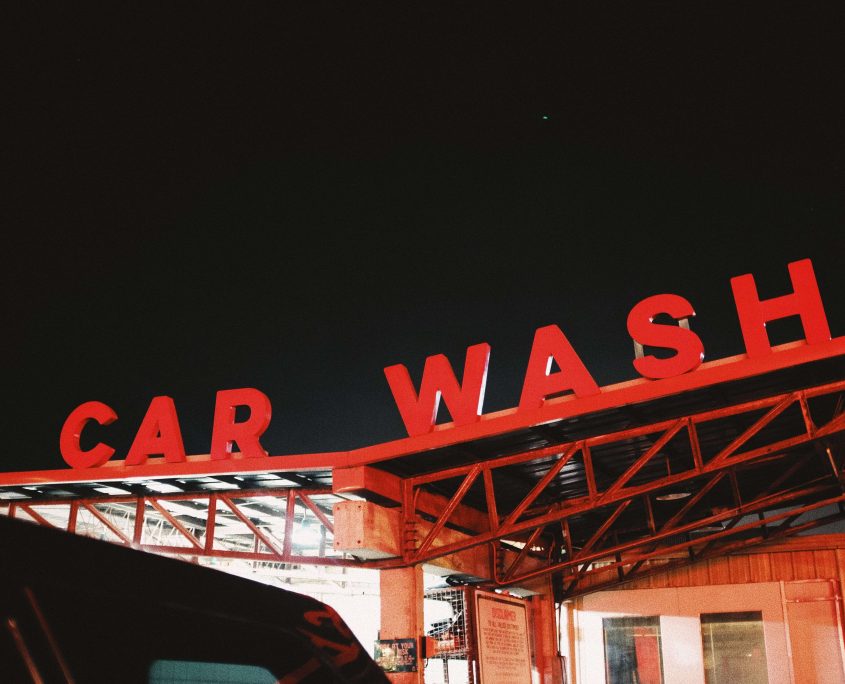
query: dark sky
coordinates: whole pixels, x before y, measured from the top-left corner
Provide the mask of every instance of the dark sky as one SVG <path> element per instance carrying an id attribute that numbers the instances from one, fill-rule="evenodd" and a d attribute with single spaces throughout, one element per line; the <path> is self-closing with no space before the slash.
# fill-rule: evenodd
<path id="1" fill-rule="evenodd" d="M 274 454 L 348 449 L 404 436 L 403 428 L 382 373 L 383 366 L 405 362 L 417 381 L 426 355 L 443 352 L 460 368 L 467 345 L 485 341 L 492 345 L 486 411 L 516 405 L 534 329 L 552 323 L 561 326 L 600 385 L 635 378 L 624 320 L 632 304 L 659 291 L 681 294 L 692 302 L 708 360 L 743 352 L 729 285 L 730 276 L 753 272 L 765 297 L 788 291 L 787 262 L 812 258 L 834 336 L 845 334 L 843 287 L 845 144 L 843 104 L 842 15 L 810 9 L 711 3 L 642 5 L 590 15 L 533 3 L 512 3 L 508 12 L 480 3 L 397 5 L 298 3 L 286 14 L 231 3 L 222 11 L 202 3 L 133 10 L 34 3 L 6 50 L 3 144 L 9 217 L 4 245 L 6 376 L 10 400 L 2 470 L 65 467 L 57 449 L 60 425 L 76 404 L 95 399 L 111 404 L 121 419 L 99 435 L 124 455 L 152 396 L 175 398 L 188 453 L 207 453 L 215 391 L 253 385 L 271 397 L 275 416 L 263 443 Z M 772 325 L 776 341 L 795 338 L 795 326 Z"/>

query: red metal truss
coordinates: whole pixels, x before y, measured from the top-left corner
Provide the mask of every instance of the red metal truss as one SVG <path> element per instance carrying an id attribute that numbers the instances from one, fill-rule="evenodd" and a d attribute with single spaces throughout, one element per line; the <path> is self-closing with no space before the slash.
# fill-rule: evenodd
<path id="1" fill-rule="evenodd" d="M 842 470 L 832 451 L 833 438 L 845 432 L 845 417 L 840 400 L 835 409 L 814 416 L 809 403 L 823 397 L 830 404 L 845 390 L 845 380 L 707 411 L 404 479 L 401 504 L 405 529 L 427 519 L 432 524 L 418 543 L 403 546 L 402 565 L 422 563 L 483 544 L 521 549 L 515 559 L 494 578 L 499 585 L 515 584 L 549 572 L 563 574 L 567 594 L 582 592 L 593 574 L 614 569 L 617 582 L 649 570 L 651 559 L 684 550 L 687 562 L 725 549 L 726 540 L 743 545 L 791 534 L 822 524 L 816 521 L 797 522 L 802 515 L 843 502 Z M 594 451 L 601 446 L 629 445 L 647 436 L 650 444 L 632 456 L 621 473 L 598 472 Z M 467 501 L 473 490 L 477 509 L 486 506 L 489 524 L 446 542 L 442 534 L 457 510 L 469 508 Z M 655 519 L 652 497 L 682 486 L 690 491 L 683 506 L 658 524 Z M 687 468 L 654 471 L 665 446 L 674 440 L 684 440 L 690 456 Z M 507 480 L 505 468 L 533 463 L 536 480 L 526 483 L 518 499 L 513 498 L 514 482 L 509 480 L 507 491 L 500 491 L 496 483 Z M 563 472 L 578 459 L 585 495 L 561 497 L 555 490 Z M 428 489 L 451 490 L 438 516 L 420 508 L 421 494 Z M 737 474 L 745 474 L 764 468 L 768 485 L 751 493 L 742 493 Z M 700 503 L 718 487 L 726 487 L 732 504 L 717 512 L 701 509 Z M 713 425 L 728 418 L 743 428 L 713 449 Z M 592 523 L 580 544 L 573 544 L 571 527 L 589 516 Z M 771 428 L 790 409 L 797 416 L 790 434 Z M 643 510 L 640 533 L 631 533 L 630 518 L 636 501 Z M 542 568 L 519 572 L 528 556 L 545 561 Z M 808 459 L 824 460 L 826 470 L 820 476 L 815 468 L 807 468 Z M 711 435 L 706 454 L 702 447 L 701 430 Z M 505 495 L 512 497 L 509 507 L 500 515 Z M 618 529 L 623 516 L 629 528 Z M 719 528 L 704 535 L 702 528 Z"/>
<path id="2" fill-rule="evenodd" d="M 81 534 L 93 534 L 120 544 L 191 559 L 224 558 L 273 563 L 356 566 L 386 568 L 412 566 L 489 544 L 492 582 L 508 587 L 550 573 L 560 579 L 560 594 L 571 595 L 631 579 L 679 564 L 797 533 L 840 518 L 845 510 L 845 460 L 840 450 L 845 429 L 844 380 L 790 392 L 781 391 L 805 383 L 776 374 L 806 364 L 827 363 L 819 377 L 842 378 L 829 374 L 833 361 L 845 359 L 845 336 L 820 344 L 790 343 L 756 358 L 735 357 L 706 363 L 694 372 L 653 382 L 641 379 L 606 387 L 595 396 L 551 398 L 537 410 L 507 409 L 461 426 L 438 425 L 432 432 L 346 452 L 216 460 L 204 454 L 177 463 L 151 457 L 143 466 L 111 461 L 102 467 L 0 474 L 0 511 Z M 379 533 L 398 537 L 384 547 L 398 556 L 367 561 L 334 551 L 332 506 L 353 491 L 384 507 L 400 506 L 383 517 Z M 153 494 L 137 483 L 179 481 L 182 492 Z M 757 397 L 768 382 L 779 394 L 751 401 L 726 400 L 736 388 Z M 256 489 L 205 489 L 199 478 L 224 481 L 239 473 L 237 485 Z M 112 482 L 116 495 L 88 497 L 86 487 Z M 299 487 L 257 485 L 265 475 Z M 667 504 L 660 500 L 681 490 L 686 499 Z M 461 465 L 443 467 L 452 453 L 459 455 Z M 52 498 L 61 486 L 66 484 L 67 498 Z M 663 421 L 640 416 L 675 416 Z"/>
<path id="3" fill-rule="evenodd" d="M 775 515 L 763 516 L 756 522 L 750 522 L 741 526 L 727 525 L 724 532 L 664 547 L 652 552 L 622 557 L 619 553 L 615 553 L 612 561 L 598 565 L 574 578 L 562 593 L 562 598 L 570 598 L 581 594 L 611 587 L 620 583 L 666 571 L 698 561 L 723 555 L 766 542 L 771 542 L 827 525 L 845 519 L 845 512 L 841 508 L 845 495 L 839 495 L 819 502 Z M 838 511 L 800 524 L 794 524 L 800 516 L 834 504 L 840 507 Z M 744 531 L 757 531 L 758 534 L 719 544 L 715 543 L 726 537 Z M 685 555 L 675 558 L 670 557 L 682 551 L 687 551 Z M 593 581 L 579 584 L 582 578 L 594 579 Z M 643 564 L 658 559 L 662 561 L 649 565 Z M 546 572 L 557 572 L 560 568 L 550 568 Z M 699 551 L 692 551 L 697 546 L 704 546 Z M 779 525 L 771 527 L 771 523 L 780 521 Z M 525 575 L 515 581 L 526 580 Z M 741 514 L 733 522 L 742 518 Z M 564 582 L 569 578 L 564 574 Z"/>
<path id="4" fill-rule="evenodd" d="M 263 488 L 258 490 L 239 490 L 197 493 L 178 493 L 135 496 L 105 496 L 67 500 L 58 499 L 4 503 L 10 516 L 26 518 L 39 524 L 103 538 L 115 543 L 157 553 L 195 558 L 227 558 L 280 563 L 360 566 L 360 562 L 334 552 L 332 545 L 333 524 L 330 518 L 331 504 L 339 500 L 329 489 Z M 303 522 L 311 527 L 304 531 Z M 302 539 L 307 531 L 310 539 Z"/>

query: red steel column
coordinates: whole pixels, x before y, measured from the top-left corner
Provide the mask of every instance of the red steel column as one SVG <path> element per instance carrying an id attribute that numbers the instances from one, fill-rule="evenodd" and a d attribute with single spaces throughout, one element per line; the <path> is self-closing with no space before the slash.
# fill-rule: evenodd
<path id="1" fill-rule="evenodd" d="M 530 597 L 528 604 L 529 612 L 529 627 L 533 634 L 532 640 L 534 651 L 534 667 L 539 676 L 538 681 L 542 684 L 556 684 L 562 681 L 562 670 L 558 642 L 554 596 L 550 577 L 546 576 L 539 581 L 532 583 L 530 588 L 539 593 Z"/>
<path id="2" fill-rule="evenodd" d="M 424 684 L 423 671 L 424 663 L 422 658 L 420 638 L 424 633 L 423 606 L 423 574 L 421 565 L 415 567 L 384 570 L 380 570 L 380 585 L 381 619 L 380 639 L 417 638 L 417 672 L 395 673 L 388 673 L 388 679 L 397 684 Z"/>

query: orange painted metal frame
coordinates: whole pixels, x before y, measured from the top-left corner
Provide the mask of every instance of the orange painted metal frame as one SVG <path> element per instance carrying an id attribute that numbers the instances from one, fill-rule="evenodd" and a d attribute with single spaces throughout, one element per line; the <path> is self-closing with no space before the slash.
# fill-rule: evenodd
<path id="1" fill-rule="evenodd" d="M 823 424 L 815 424 L 807 401 L 845 392 L 845 379 L 840 381 L 642 426 L 401 479 L 373 468 L 364 468 L 394 493 L 390 496 L 402 507 L 402 557 L 377 561 L 293 555 L 294 508 L 298 499 L 331 532 L 331 519 L 309 497 L 314 494 L 332 494 L 332 490 L 288 488 L 214 492 L 0 503 L 13 513 L 20 508 L 40 524 L 49 524 L 32 506 L 71 504 L 67 530 L 74 531 L 79 508 L 89 510 L 125 544 L 139 545 L 147 501 L 189 542 L 189 547 L 149 545 L 141 547 L 158 553 L 239 558 L 264 561 L 391 568 L 411 566 L 489 543 L 494 562 L 504 540 L 526 540 L 515 559 L 495 572 L 494 582 L 506 586 L 551 573 L 562 573 L 570 596 L 595 587 L 595 574 L 615 570 L 615 583 L 655 571 L 647 562 L 663 554 L 687 551 L 685 562 L 819 526 L 819 521 L 794 524 L 802 513 L 845 503 L 842 473 L 829 451 L 831 476 L 787 487 L 800 462 L 787 462 L 792 449 L 845 433 L 845 417 L 841 410 Z M 705 363 L 692 373 L 655 381 L 640 379 L 605 387 L 597 396 L 553 398 L 538 410 L 511 409 L 482 416 L 478 422 L 464 426 L 441 425 L 426 434 L 351 451 L 317 454 L 212 460 L 207 455 L 193 456 L 178 464 L 152 458 L 144 466 L 128 466 L 119 460 L 96 468 L 0 473 L 0 486 L 22 486 L 55 483 L 125 481 L 240 473 L 331 472 L 366 467 L 392 459 L 621 406 L 636 404 L 845 355 L 845 336 L 822 343 L 792 343 L 774 348 L 769 355 L 751 359 L 744 355 Z M 598 485 L 591 448 L 657 435 L 656 439 L 610 484 Z M 287 500 L 284 541 L 281 549 L 232 501 L 273 495 Z M 547 469 L 510 509 L 502 509 L 493 474 L 497 469 L 544 459 Z M 631 485 L 668 441 L 686 437 L 692 456 L 692 468 Z M 213 542 L 219 500 L 255 535 L 256 547 L 253 552 L 218 549 Z M 708 421 L 753 414 L 757 419 L 708 459 L 703 458 L 697 428 Z M 736 485 L 736 470 L 783 458 L 785 471 L 760 495 L 743 503 Z M 657 529 L 650 496 L 682 483 L 707 478 L 703 485 L 679 511 Z M 569 462 L 580 455 L 587 495 L 537 506 Z M 188 530 L 161 505 L 169 500 L 206 498 L 209 503 L 204 538 Z M 798 406 L 803 417 L 803 433 L 743 451 L 750 439 L 765 437 L 767 427 L 789 408 Z M 644 502 L 649 536 L 618 544 L 612 527 L 636 499 Z M 693 507 L 725 478 L 734 486 L 734 508 L 688 522 Z M 97 510 L 97 503 L 136 503 L 135 533 L 130 539 Z M 608 513 L 580 550 L 572 547 L 571 522 L 576 516 L 606 509 Z M 665 546 L 660 543 L 717 522 L 725 524 L 721 531 Z M 460 483 L 450 497 L 432 498 L 431 485 L 460 477 Z M 481 483 L 486 510 L 479 510 L 464 503 L 469 491 Z M 438 544 L 446 527 L 461 527 L 465 537 Z M 434 522 L 420 541 L 413 532 L 423 516 Z M 543 567 L 520 573 L 528 556 L 545 560 Z M 548 544 L 553 535 L 562 538 L 560 550 Z M 799 506 L 786 513 L 771 511 L 788 504 Z M 758 532 L 760 537 L 736 540 L 735 536 Z M 747 522 L 748 514 L 758 514 L 757 521 Z M 563 534 L 546 535 L 551 526 Z M 836 513 L 822 521 L 844 517 Z M 455 521 L 471 521 L 469 528 Z"/>
<path id="2" fill-rule="evenodd" d="M 779 489 L 799 466 L 787 463 L 785 472 L 754 500 L 742 502 L 735 484 L 735 469 L 778 459 L 787 459 L 789 449 L 845 432 L 845 413 L 837 413 L 824 424 L 817 425 L 810 414 L 808 399 L 845 393 L 845 380 L 819 386 L 564 444 L 547 447 L 405 479 L 402 506 L 406 528 L 420 518 L 416 502 L 422 489 L 439 482 L 463 478 L 454 493 L 419 546 L 404 547 L 403 563 L 410 565 L 455 553 L 480 545 L 528 537 L 521 552 L 506 570 L 494 578 L 499 585 L 519 583 L 547 573 L 570 572 L 568 592 L 574 592 L 592 563 L 628 552 L 626 559 L 616 559 L 614 567 L 631 566 L 619 579 L 631 579 L 646 560 L 662 554 L 697 547 L 706 554 L 717 540 L 756 528 L 769 534 L 768 523 L 792 517 L 791 513 L 765 516 L 763 512 L 814 497 L 815 503 L 796 509 L 794 519 L 806 512 L 845 501 L 841 485 L 837 471 L 799 489 Z M 500 522 L 490 518 L 490 528 L 459 540 L 437 545 L 437 538 L 476 480 L 482 476 L 487 509 L 495 511 L 496 497 L 493 474 L 498 469 L 551 457 L 552 461 L 540 479 Z M 564 524 L 576 516 L 608 507 L 611 512 L 576 554 L 569 544 L 565 560 L 525 573 L 516 572 L 545 527 Z M 590 451 L 593 446 L 623 443 L 633 438 L 661 433 L 659 437 L 604 489 L 598 489 Z M 685 432 L 693 458 L 693 467 L 634 485 L 628 484 L 671 438 Z M 708 460 L 703 460 L 696 427 L 714 420 L 764 411 L 744 432 L 730 441 Z M 582 453 L 588 495 L 537 507 L 532 506 L 565 466 L 578 453 Z M 713 476 L 659 531 L 655 529 L 650 495 L 682 483 L 709 475 Z M 651 533 L 648 537 L 606 547 L 612 525 L 635 499 L 645 499 Z M 742 447 L 793 405 L 800 406 L 804 432 L 742 452 Z M 688 512 L 727 475 L 734 484 L 735 508 L 681 525 Z M 669 547 L 655 548 L 657 542 L 723 521 L 729 522 L 724 530 Z M 786 526 L 771 533 L 782 537 L 815 525 Z M 762 515 L 755 523 L 737 524 L 744 516 L 757 512 Z M 652 547 L 635 555 L 630 552 L 641 547 Z"/>
<path id="3" fill-rule="evenodd" d="M 333 524 L 314 501 L 314 495 L 333 495 L 330 489 L 263 488 L 256 490 L 238 490 L 208 493 L 176 493 L 140 496 L 107 496 L 69 500 L 55 499 L 22 502 L 18 501 L 5 502 L 1 505 L 8 508 L 8 514 L 15 518 L 20 510 L 34 521 L 45 526 L 56 527 L 34 508 L 69 507 L 66 531 L 75 532 L 79 510 L 85 509 L 116 537 L 115 543 L 161 554 L 213 558 L 231 558 L 278 563 L 361 566 L 355 559 L 336 556 L 321 556 L 299 555 L 293 553 L 295 507 L 298 502 L 312 512 L 327 532 L 333 533 Z M 234 551 L 215 546 L 215 533 L 217 526 L 217 501 L 226 507 L 256 537 L 255 551 Z M 285 503 L 285 533 L 281 548 L 241 509 L 256 499 L 281 498 Z M 141 543 L 148 503 L 178 534 L 189 542 L 189 546 Z M 179 501 L 203 502 L 207 504 L 205 525 L 201 535 L 192 532 L 164 507 L 165 503 Z M 133 503 L 135 510 L 133 533 L 129 535 L 105 515 L 97 506 Z M 261 544 L 268 550 L 260 551 Z"/>

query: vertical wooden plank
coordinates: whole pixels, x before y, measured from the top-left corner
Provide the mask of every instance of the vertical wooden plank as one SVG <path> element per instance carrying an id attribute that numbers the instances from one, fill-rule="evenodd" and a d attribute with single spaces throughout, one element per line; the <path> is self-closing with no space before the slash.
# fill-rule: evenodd
<path id="1" fill-rule="evenodd" d="M 641 578 L 636 580 L 627 586 L 633 589 L 645 589 L 649 588 L 649 582 L 648 578 Z"/>
<path id="2" fill-rule="evenodd" d="M 728 557 L 728 561 L 729 575 L 732 583 L 747 583 L 752 580 L 747 556 L 740 555 L 738 556 L 732 556 Z"/>
<path id="3" fill-rule="evenodd" d="M 835 556 L 836 560 L 838 577 L 841 587 L 840 591 L 845 590 L 845 549 L 835 549 Z"/>
<path id="4" fill-rule="evenodd" d="M 817 577 L 814 559 L 814 553 L 811 551 L 794 551 L 792 554 L 792 561 L 795 580 L 808 579 L 814 579 Z"/>
<path id="5" fill-rule="evenodd" d="M 671 571 L 667 577 L 668 582 L 667 583 L 669 587 L 686 587 L 690 586 L 689 571 L 689 566 L 682 566 Z"/>
<path id="6" fill-rule="evenodd" d="M 665 588 L 669 586 L 668 577 L 666 572 L 659 572 L 649 577 L 649 588 Z"/>
<path id="7" fill-rule="evenodd" d="M 723 557 L 721 558 L 713 558 L 708 561 L 711 584 L 728 584 L 731 582 L 730 575 L 730 571 L 727 559 Z"/>
<path id="8" fill-rule="evenodd" d="M 825 550 L 813 551 L 816 573 L 819 578 L 830 579 L 838 579 L 836 556 L 834 551 L 826 548 Z"/>
<path id="9" fill-rule="evenodd" d="M 772 573 L 772 580 L 779 581 L 790 581 L 794 579 L 794 575 L 792 563 L 792 558 L 790 552 L 778 552 L 770 554 L 770 558 Z"/>
<path id="10" fill-rule="evenodd" d="M 770 555 L 769 553 L 753 554 L 748 556 L 750 573 L 752 582 L 767 582 L 773 580 Z"/>
<path id="11" fill-rule="evenodd" d="M 711 584 L 709 573 L 708 563 L 706 562 L 697 562 L 690 566 L 689 571 L 689 576 L 690 586 L 705 586 Z"/>

